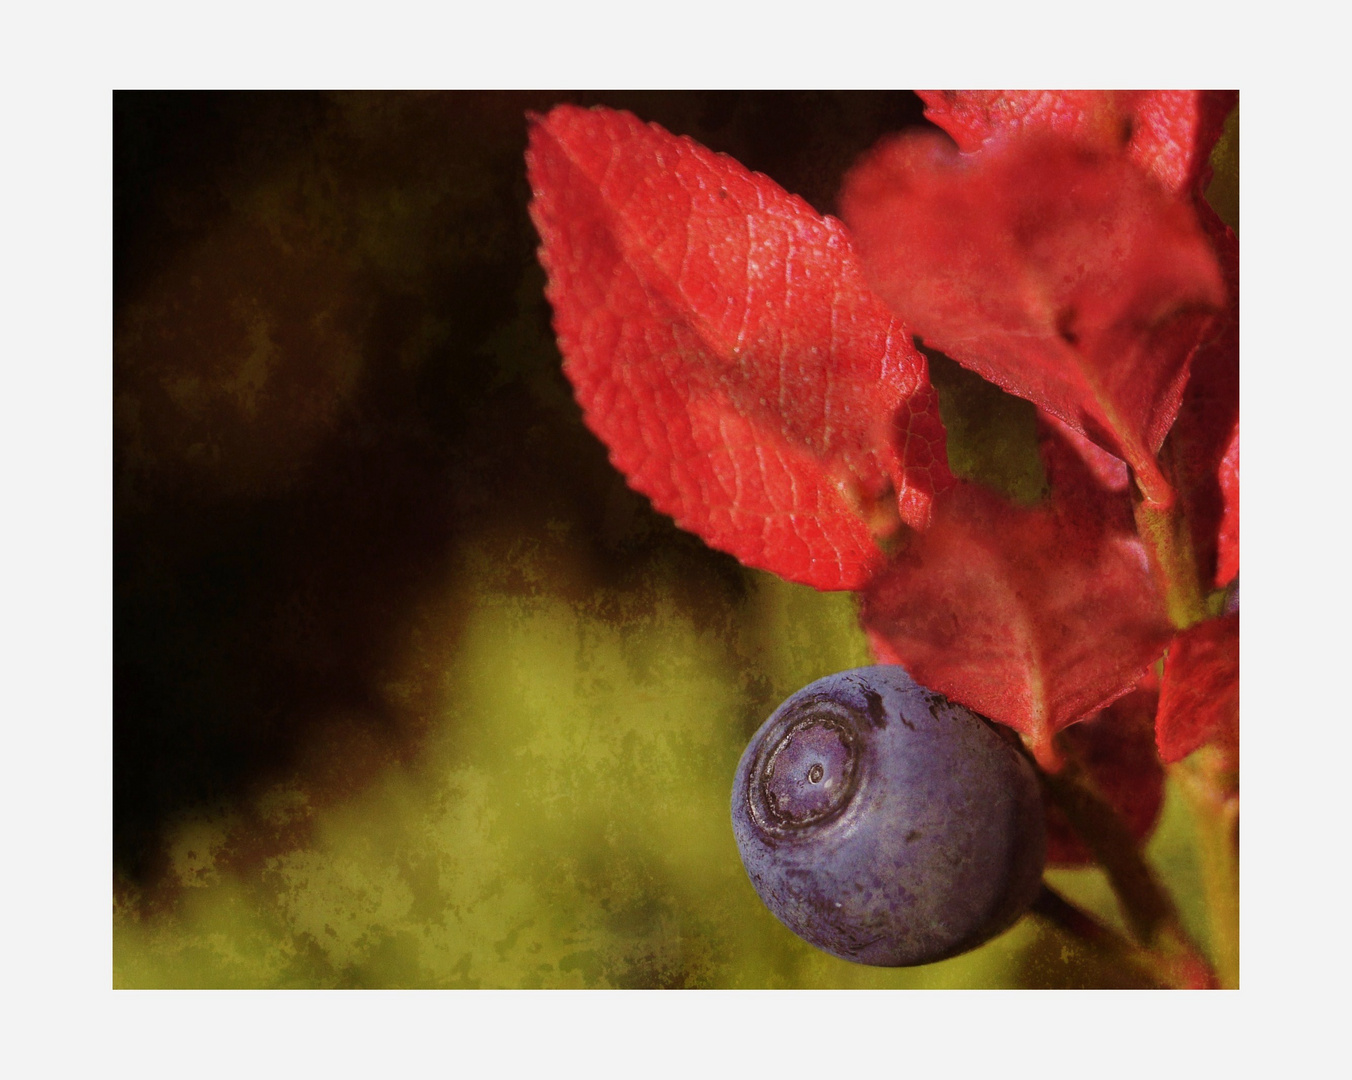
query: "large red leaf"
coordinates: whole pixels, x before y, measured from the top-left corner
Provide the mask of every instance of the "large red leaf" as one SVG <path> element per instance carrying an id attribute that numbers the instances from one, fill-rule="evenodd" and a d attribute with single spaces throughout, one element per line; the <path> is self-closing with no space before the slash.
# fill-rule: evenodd
<path id="1" fill-rule="evenodd" d="M 1095 787 L 1115 810 L 1137 840 L 1145 840 L 1158 820 L 1164 796 L 1164 769 L 1156 752 L 1155 721 L 1160 685 L 1152 670 L 1141 684 L 1097 714 L 1064 730 L 1062 742 L 1084 767 Z M 1096 859 L 1057 805 L 1049 800 L 1046 806 L 1047 862 L 1065 865 L 1088 864 Z"/>
<path id="2" fill-rule="evenodd" d="M 1105 149 L 1122 145 L 1130 159 L 1174 193 L 1200 192 L 1210 178 L 1209 158 L 1238 95 L 1233 91 L 1161 90 L 1151 91 L 919 91 L 926 104 L 926 116 L 948 133 L 965 153 L 976 151 L 991 139 L 1018 132 L 1053 131 Z"/>
<path id="3" fill-rule="evenodd" d="M 1172 492 L 1154 458 L 1178 410 L 1191 355 L 1227 296 L 1214 252 L 1190 201 L 1174 198 L 1123 154 L 1091 151 L 1075 140 L 1040 133 L 990 142 L 976 155 L 962 156 L 939 134 L 904 135 L 881 144 L 850 173 L 840 200 L 872 285 L 924 340 L 1008 391 L 1031 400 L 1130 464 L 1149 502 L 1171 506 Z"/>
<path id="4" fill-rule="evenodd" d="M 1161 758 L 1166 762 L 1176 762 L 1210 742 L 1237 744 L 1239 715 L 1239 612 L 1235 612 L 1200 623 L 1179 634 L 1169 648 L 1162 678 L 1156 737 Z"/>
<path id="5" fill-rule="evenodd" d="M 895 531 L 897 520 L 923 528 L 933 495 L 950 482 L 936 395 L 906 329 L 866 287 L 845 227 L 731 159 L 620 111 L 562 106 L 532 120 L 527 165 L 534 197 L 529 211 L 544 243 L 540 249 L 563 362 L 589 426 L 606 444 L 618 470 L 678 524 L 746 563 L 822 589 L 858 589 L 883 562 L 875 537 Z"/>
<path id="6" fill-rule="evenodd" d="M 936 499 L 931 527 L 898 555 L 864 592 L 861 619 L 881 660 L 902 664 L 919 682 L 1023 733 L 1041 760 L 1054 763 L 1053 734 L 1105 706 L 1135 686 L 1169 641 L 1171 629 L 1142 543 L 1133 531 L 1128 495 L 1104 489 L 1077 454 L 1050 428 L 1042 444 L 1052 493 L 1048 502 L 1024 509 L 973 483 L 960 483 Z"/>

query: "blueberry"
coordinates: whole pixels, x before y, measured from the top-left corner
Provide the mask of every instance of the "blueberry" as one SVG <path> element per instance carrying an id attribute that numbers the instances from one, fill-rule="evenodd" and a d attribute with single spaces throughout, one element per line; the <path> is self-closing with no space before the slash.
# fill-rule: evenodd
<path id="1" fill-rule="evenodd" d="M 732 797 L 733 829 L 746 870 L 760 898 L 788 928 L 818 948 L 847 960 L 879 966 L 908 966 L 933 962 L 974 948 L 1012 925 L 1039 893 L 1044 862 L 1044 817 L 1038 782 L 1029 762 L 985 721 L 971 711 L 917 685 L 900 666 L 873 666 L 842 672 L 814 682 L 786 700 L 756 733 L 739 762 Z"/>

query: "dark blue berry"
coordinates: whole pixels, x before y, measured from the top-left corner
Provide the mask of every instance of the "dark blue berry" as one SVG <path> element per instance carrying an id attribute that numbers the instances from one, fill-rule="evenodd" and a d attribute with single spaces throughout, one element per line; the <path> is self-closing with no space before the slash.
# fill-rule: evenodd
<path id="1" fill-rule="evenodd" d="M 758 731 L 741 758 L 733 788 L 732 823 L 742 859 L 758 895 L 785 925 L 815 946 L 844 959 L 883 967 L 931 963 L 975 947 L 1011 926 L 1039 893 L 1044 860 L 1043 808 L 1036 776 L 1020 752 L 977 715 L 916 684 L 900 666 L 873 666 L 840 673 L 813 683 L 786 700 Z"/>

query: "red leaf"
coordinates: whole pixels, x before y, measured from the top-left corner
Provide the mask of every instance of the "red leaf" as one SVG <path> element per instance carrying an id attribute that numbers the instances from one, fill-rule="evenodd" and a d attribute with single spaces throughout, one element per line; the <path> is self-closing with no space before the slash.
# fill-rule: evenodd
<path id="1" fill-rule="evenodd" d="M 1172 191 L 1200 196 L 1210 178 L 1209 158 L 1239 95 L 1233 91 L 1169 91 L 920 91 L 929 118 L 951 135 L 964 152 L 978 151 L 989 139 L 1016 132 L 1052 131 L 1105 147 L 1127 133 L 1126 154 Z M 1214 341 L 1197 352 L 1174 431 L 1185 458 L 1178 479 L 1193 527 L 1194 548 L 1202 565 L 1215 568 L 1216 585 L 1230 582 L 1238 569 L 1237 415 L 1238 411 L 1238 247 L 1234 236 L 1208 207 L 1200 206 L 1203 222 L 1218 251 L 1231 304 Z"/>
<path id="2" fill-rule="evenodd" d="M 1238 571 L 1239 280 L 1238 238 L 1205 204 L 1200 209 L 1204 226 L 1212 237 L 1224 274 L 1229 302 L 1210 339 L 1195 353 L 1179 413 L 1169 437 L 1175 480 L 1190 528 L 1196 560 L 1204 575 L 1218 586 L 1228 585 Z"/>
<path id="3" fill-rule="evenodd" d="M 1129 158 L 1174 193 L 1201 192 L 1210 178 L 1209 158 L 1238 95 L 1236 91 L 1102 91 L 920 91 L 928 118 L 949 134 L 964 152 L 974 152 L 992 139 L 1015 132 L 1050 131 L 1107 149 L 1123 145 Z"/>
<path id="4" fill-rule="evenodd" d="M 848 176 L 841 203 L 874 288 L 927 342 L 1008 391 L 1031 400 L 1131 465 L 1148 500 L 1169 506 L 1172 493 L 1154 458 L 1179 408 L 1191 354 L 1226 297 L 1220 271 L 1191 203 L 1173 198 L 1122 155 L 1091 152 L 1071 141 L 1043 135 L 989 143 L 979 154 L 963 158 L 939 135 L 908 135 L 883 143 Z"/>
<path id="5" fill-rule="evenodd" d="M 1141 684 L 1101 712 L 1066 729 L 1062 737 L 1068 749 L 1083 764 L 1095 786 L 1117 812 L 1137 840 L 1145 840 L 1157 823 L 1164 795 L 1164 770 L 1155 750 L 1155 718 L 1160 689 L 1152 673 Z M 1096 859 L 1071 826 L 1063 813 L 1053 802 L 1046 803 L 1047 861 L 1062 864 L 1089 864 Z"/>
<path id="6" fill-rule="evenodd" d="M 1119 458 L 1098 447 L 1092 440 L 1050 414 L 1040 411 L 1038 417 L 1040 424 L 1055 431 L 1078 457 L 1100 486 L 1108 491 L 1127 493 L 1130 488 L 1130 475 L 1126 464 Z"/>
<path id="7" fill-rule="evenodd" d="M 936 500 L 931 527 L 894 559 L 864 592 L 861 619 L 881 659 L 903 665 L 918 682 L 1023 733 L 1042 761 L 1055 761 L 1050 741 L 1056 732 L 1102 708 L 1131 689 L 1166 646 L 1172 632 L 1142 543 L 1133 531 L 1128 497 L 1102 488 L 1074 452 L 1050 430 L 1043 445 L 1052 492 L 1050 502 L 1024 509 L 977 485 L 961 482 Z"/>
<path id="8" fill-rule="evenodd" d="M 897 518 L 919 529 L 927 523 L 932 495 L 950 482 L 936 395 L 907 330 L 865 286 L 845 227 L 733 160 L 623 112 L 562 106 L 532 120 L 527 166 L 534 197 L 529 211 L 544 242 L 540 250 L 564 366 L 590 428 L 604 441 L 618 470 L 678 524 L 749 565 L 824 589 L 857 589 L 883 562 L 875 537 L 895 530 Z"/>
<path id="9" fill-rule="evenodd" d="M 1239 612 L 1202 622 L 1179 634 L 1170 646 L 1163 673 L 1156 735 L 1160 756 L 1166 762 L 1176 762 L 1210 742 L 1237 744 L 1239 715 Z"/>
<path id="10" fill-rule="evenodd" d="M 1221 461 L 1218 472 L 1223 504 L 1217 537 L 1217 568 L 1215 576 L 1215 585 L 1226 586 L 1237 577 L 1239 570 L 1239 431 L 1236 423 L 1231 440 Z"/>

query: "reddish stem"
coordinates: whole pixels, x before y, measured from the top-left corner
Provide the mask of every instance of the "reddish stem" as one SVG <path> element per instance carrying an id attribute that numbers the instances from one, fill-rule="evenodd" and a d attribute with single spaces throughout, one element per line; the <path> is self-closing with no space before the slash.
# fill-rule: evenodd
<path id="1" fill-rule="evenodd" d="M 1064 743 L 1058 743 L 1066 762 L 1056 774 L 1038 770 L 1049 796 L 1058 805 L 1104 869 L 1133 934 L 1155 958 L 1156 969 L 1166 975 L 1169 986 L 1209 988 L 1219 984 L 1203 954 L 1184 930 L 1172 900 L 1146 861 L 1132 833 Z"/>

